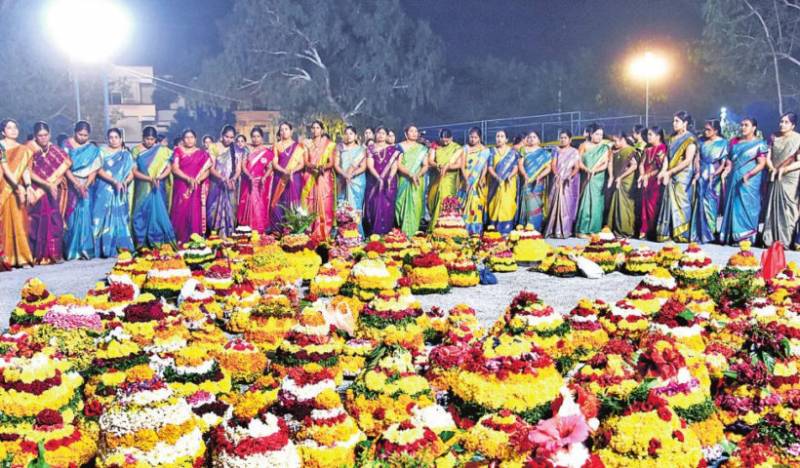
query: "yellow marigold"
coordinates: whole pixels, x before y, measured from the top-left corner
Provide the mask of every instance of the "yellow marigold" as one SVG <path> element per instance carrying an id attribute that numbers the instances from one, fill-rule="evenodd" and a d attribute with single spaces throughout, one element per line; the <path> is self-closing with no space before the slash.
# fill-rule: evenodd
<path id="1" fill-rule="evenodd" d="M 132 367 L 126 373 L 126 380 L 129 382 L 138 382 L 150 380 L 154 377 L 155 374 L 152 368 L 145 364 Z"/>

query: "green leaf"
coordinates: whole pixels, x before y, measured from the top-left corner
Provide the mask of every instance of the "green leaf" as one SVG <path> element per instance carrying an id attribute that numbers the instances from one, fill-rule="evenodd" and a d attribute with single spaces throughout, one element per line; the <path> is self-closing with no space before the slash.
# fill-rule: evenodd
<path id="1" fill-rule="evenodd" d="M 694 313 L 687 309 L 677 315 L 677 317 L 685 321 L 687 324 L 692 322 L 695 318 L 696 316 Z"/>
<path id="2" fill-rule="evenodd" d="M 443 442 L 447 442 L 455 436 L 455 432 L 453 431 L 443 431 L 438 434 L 440 438 Z"/>
<path id="3" fill-rule="evenodd" d="M 28 463 L 28 468 L 50 468 L 50 465 L 46 462 L 45 455 L 46 452 L 43 441 L 39 441 L 37 447 L 38 453 L 36 459 L 32 460 Z"/>
<path id="4" fill-rule="evenodd" d="M 736 380 L 738 377 L 738 373 L 734 371 L 728 370 L 722 372 L 725 377 Z"/>

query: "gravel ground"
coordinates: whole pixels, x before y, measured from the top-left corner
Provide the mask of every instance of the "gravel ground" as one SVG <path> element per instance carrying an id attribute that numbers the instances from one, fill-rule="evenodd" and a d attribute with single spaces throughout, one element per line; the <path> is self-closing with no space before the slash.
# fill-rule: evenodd
<path id="1" fill-rule="evenodd" d="M 582 277 L 568 278 L 557 278 L 521 269 L 513 273 L 497 274 L 498 284 L 491 286 L 479 286 L 472 288 L 454 288 L 449 294 L 418 296 L 425 309 L 435 305 L 447 309 L 461 303 L 466 303 L 474 308 L 484 324 L 489 325 L 496 319 L 519 291 L 528 290 L 535 292 L 548 304 L 563 313 L 567 312 L 583 297 L 597 298 L 611 302 L 623 298 L 642 278 L 634 276 L 629 276 L 616 272 L 599 279 L 591 280 Z M 82 297 L 98 281 L 103 279 L 114 263 L 114 259 L 77 261 L 0 273 L 0 329 L 7 326 L 11 311 L 19 299 L 20 290 L 27 279 L 38 276 L 54 294 L 71 293 Z M 736 252 L 736 248 L 709 244 L 702 247 L 715 263 L 724 265 L 732 254 Z M 550 240 L 552 245 L 579 245 L 587 242 L 577 239 Z M 662 244 L 633 240 L 634 245 L 645 244 L 657 251 Z M 787 261 L 800 261 L 800 252 L 786 252 Z M 761 255 L 760 249 L 753 249 L 757 256 Z"/>

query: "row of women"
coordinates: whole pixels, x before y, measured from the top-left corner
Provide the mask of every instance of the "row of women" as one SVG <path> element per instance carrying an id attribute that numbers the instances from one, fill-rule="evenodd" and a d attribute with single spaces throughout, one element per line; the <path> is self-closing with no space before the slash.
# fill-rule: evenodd
<path id="1" fill-rule="evenodd" d="M 496 133 L 494 147 L 484 146 L 479 128 L 469 131 L 467 145 L 458 145 L 446 129 L 435 144 L 424 144 L 415 125 L 408 126 L 401 144 L 388 143 L 389 131 L 378 126 L 366 145 L 359 144 L 356 129 L 348 126 L 339 145 L 327 138 L 321 121 L 310 125 L 311 137 L 298 144 L 289 123 L 280 123 L 277 142 L 266 145 L 262 129 L 252 129 L 250 143 L 243 151 L 232 126 L 224 126 L 218 142 L 199 148 L 195 131 L 185 130 L 173 151 L 158 142 L 155 128 L 145 127 L 140 145 L 128 150 L 118 129 L 109 129 L 104 147 L 90 142 L 91 125 L 81 120 L 62 148 L 51 143 L 47 123 L 35 124 L 33 142 L 18 144 L 19 127 L 13 119 L 1 122 L 0 152 L 0 249 L 6 266 L 23 266 L 71 259 L 112 256 L 122 250 L 188 241 L 193 233 L 228 235 L 240 224 L 263 233 L 282 229 L 285 210 L 301 206 L 316 215 L 311 236 L 320 243 L 332 235 L 335 205 L 345 200 L 361 214 L 363 234 L 384 234 L 396 226 L 413 236 L 425 222 L 435 226 L 444 198 L 458 196 L 469 233 L 479 234 L 488 223 L 505 234 L 518 224 L 530 224 L 549 237 L 587 236 L 608 225 L 617 235 L 664 240 L 731 243 L 760 236 L 766 246 L 777 240 L 790 247 L 797 233 L 800 134 L 795 132 L 796 114 L 782 115 L 778 131 L 767 142 L 760 137 L 755 119 L 743 119 L 740 136 L 726 141 L 717 120 L 705 122 L 702 140 L 691 134 L 692 119 L 685 111 L 675 114 L 670 139 L 657 127 L 607 137 L 599 125 L 588 127 L 585 141 L 573 149 L 571 133 L 562 131 L 556 148 L 544 148 L 536 131 L 512 144 L 503 130 Z"/>
<path id="2" fill-rule="evenodd" d="M 672 135 L 667 139 L 661 128 L 635 129 L 632 135 L 620 131 L 607 140 L 601 127 L 593 124 L 586 131 L 586 139 L 576 150 L 570 146 L 571 134 L 561 132 L 559 146 L 549 153 L 539 146 L 538 134 L 531 132 L 518 150 L 506 147 L 506 136 L 498 132 L 496 148 L 489 152 L 488 219 L 505 233 L 515 223 L 531 223 L 549 237 L 589 236 L 607 225 L 616 235 L 663 241 L 736 243 L 743 240 L 759 241 L 768 246 L 777 241 L 788 247 L 800 243 L 798 232 L 798 195 L 800 136 L 795 130 L 797 115 L 790 112 L 780 117 L 779 130 L 766 141 L 761 137 L 756 119 L 747 117 L 741 121 L 739 135 L 729 140 L 724 139 L 719 120 L 705 121 L 702 138 L 698 138 L 690 131 L 694 120 L 686 111 L 674 114 Z"/>

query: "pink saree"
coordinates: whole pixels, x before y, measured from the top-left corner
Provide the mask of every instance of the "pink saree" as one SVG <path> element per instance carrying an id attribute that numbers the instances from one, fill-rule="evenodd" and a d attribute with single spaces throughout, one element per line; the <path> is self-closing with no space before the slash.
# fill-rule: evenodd
<path id="1" fill-rule="evenodd" d="M 270 222 L 269 216 L 270 192 L 272 185 L 272 174 L 265 178 L 274 158 L 273 148 L 266 146 L 262 146 L 251 151 L 244 163 L 246 170 L 253 178 L 243 176 L 241 184 L 241 190 L 237 214 L 237 221 L 240 226 L 248 226 L 258 232 L 264 232 L 269 228 Z"/>
<path id="2" fill-rule="evenodd" d="M 176 176 L 173 185 L 173 191 L 171 219 L 178 242 L 187 242 L 192 234 L 196 233 L 204 235 L 206 230 L 206 201 L 208 189 L 208 178 L 193 190 L 190 184 Z M 183 173 L 192 178 L 199 176 L 203 171 L 209 168 L 212 162 L 211 158 L 205 150 L 196 147 L 189 155 L 183 147 L 176 147 L 173 157 Z"/>

